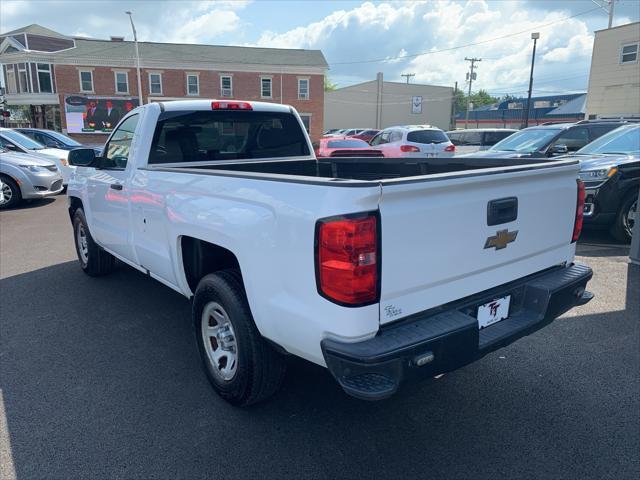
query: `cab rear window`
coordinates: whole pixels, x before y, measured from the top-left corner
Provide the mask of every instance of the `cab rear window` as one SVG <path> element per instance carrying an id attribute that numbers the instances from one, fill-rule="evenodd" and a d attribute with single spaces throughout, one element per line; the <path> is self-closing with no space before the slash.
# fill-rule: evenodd
<path id="1" fill-rule="evenodd" d="M 418 130 L 407 133 L 407 141 L 414 143 L 427 144 L 448 142 L 448 139 L 444 132 L 436 130 Z"/>
<path id="2" fill-rule="evenodd" d="M 232 111 L 180 111 L 162 113 L 157 124 L 152 143 L 149 160 L 150 164 L 271 158 L 308 156 L 310 151 L 302 128 L 294 115 L 287 113 Z"/>

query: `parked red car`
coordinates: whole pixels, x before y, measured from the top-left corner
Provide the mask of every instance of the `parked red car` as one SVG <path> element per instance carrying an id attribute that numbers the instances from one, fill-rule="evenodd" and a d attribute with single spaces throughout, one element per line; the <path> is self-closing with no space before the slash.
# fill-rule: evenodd
<path id="1" fill-rule="evenodd" d="M 384 157 L 381 151 L 373 148 L 366 142 L 360 139 L 349 137 L 327 137 L 313 143 L 313 146 L 316 157 Z"/>
<path id="2" fill-rule="evenodd" d="M 368 143 L 372 138 L 380 132 L 380 130 L 376 129 L 369 129 L 355 135 L 350 136 L 352 137 L 350 138 L 355 138 L 363 140 Z"/>

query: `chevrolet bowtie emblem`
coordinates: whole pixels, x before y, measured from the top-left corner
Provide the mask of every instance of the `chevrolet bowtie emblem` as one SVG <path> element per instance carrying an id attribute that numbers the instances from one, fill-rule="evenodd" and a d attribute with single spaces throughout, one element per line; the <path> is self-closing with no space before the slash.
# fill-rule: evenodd
<path id="1" fill-rule="evenodd" d="M 488 237 L 485 244 L 484 249 L 493 248 L 497 250 L 506 248 L 508 244 L 514 241 L 517 237 L 518 231 L 509 232 L 507 229 L 503 230 L 497 231 L 496 235 Z"/>

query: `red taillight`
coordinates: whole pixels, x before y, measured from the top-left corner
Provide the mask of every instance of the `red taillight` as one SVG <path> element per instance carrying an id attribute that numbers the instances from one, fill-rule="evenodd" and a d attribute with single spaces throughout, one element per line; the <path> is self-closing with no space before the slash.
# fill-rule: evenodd
<path id="1" fill-rule="evenodd" d="M 585 200 L 585 189 L 584 184 L 581 180 L 577 180 L 577 200 L 573 233 L 572 239 L 572 243 L 577 241 L 580 236 L 583 224 L 583 216 Z"/>
<path id="2" fill-rule="evenodd" d="M 454 144 L 448 145 L 450 146 L 445 147 L 444 151 L 447 152 L 455 152 L 456 148 Z"/>
<path id="3" fill-rule="evenodd" d="M 247 102 L 240 102 L 218 101 L 214 101 L 211 105 L 212 110 L 252 110 L 251 104 Z"/>
<path id="4" fill-rule="evenodd" d="M 353 218 L 343 218 L 318 222 L 317 232 L 317 271 L 318 289 L 323 296 L 337 303 L 350 306 L 359 306 L 377 301 L 378 297 L 378 221 L 375 215 L 371 214 L 365 217 Z"/>
<path id="5" fill-rule="evenodd" d="M 418 147 L 411 145 L 402 145 L 399 149 L 403 152 L 420 152 L 420 150 Z"/>

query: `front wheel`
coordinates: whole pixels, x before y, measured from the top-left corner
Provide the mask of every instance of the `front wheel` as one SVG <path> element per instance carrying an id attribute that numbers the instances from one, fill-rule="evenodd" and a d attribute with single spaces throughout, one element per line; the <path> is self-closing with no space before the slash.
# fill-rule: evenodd
<path id="1" fill-rule="evenodd" d="M 638 218 L 638 204 L 637 206 L 638 193 L 634 192 L 626 196 L 622 202 L 615 219 L 615 222 L 611 229 L 611 233 L 617 240 L 629 243 L 631 240 L 635 222 Z"/>
<path id="2" fill-rule="evenodd" d="M 192 312 L 198 348 L 205 371 L 210 382 L 218 394 L 229 403 L 240 406 L 247 406 L 261 401 L 273 395 L 279 388 L 284 378 L 285 366 L 284 358 L 261 336 L 254 323 L 239 273 L 234 270 L 225 270 L 204 277 L 199 283 L 194 298 Z"/>
<path id="3" fill-rule="evenodd" d="M 9 208 L 18 204 L 21 200 L 21 193 L 20 189 L 15 181 L 8 177 L 2 176 L 0 179 L 0 209 Z"/>
<path id="4" fill-rule="evenodd" d="M 82 269 L 88 276 L 100 276 L 108 274 L 114 269 L 115 263 L 115 258 L 96 244 L 91 235 L 82 209 L 78 209 L 74 214 L 73 219 L 73 224 L 74 238 L 77 256 Z"/>

